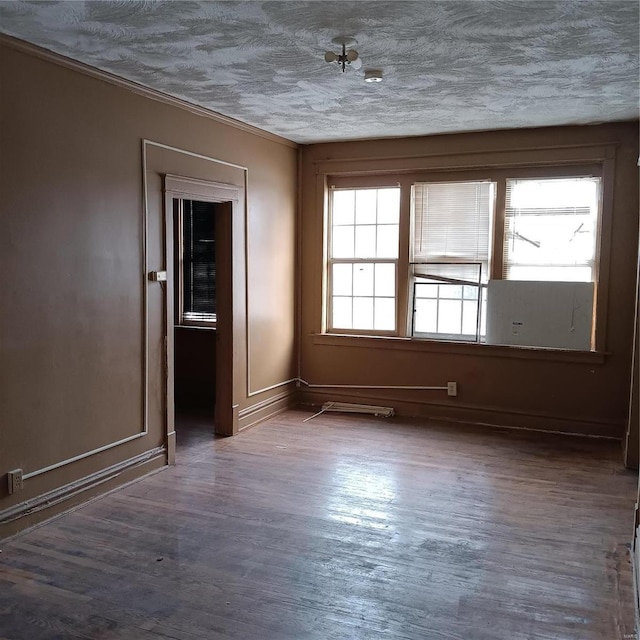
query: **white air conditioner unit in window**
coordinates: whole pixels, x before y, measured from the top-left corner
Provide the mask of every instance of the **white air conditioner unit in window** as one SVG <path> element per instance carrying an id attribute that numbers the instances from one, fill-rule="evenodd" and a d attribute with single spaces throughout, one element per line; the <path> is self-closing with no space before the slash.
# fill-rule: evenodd
<path id="1" fill-rule="evenodd" d="M 591 346 L 594 292 L 594 284 L 590 282 L 559 282 L 492 280 L 488 283 L 487 297 L 486 344 L 515 345 L 589 351 Z"/>

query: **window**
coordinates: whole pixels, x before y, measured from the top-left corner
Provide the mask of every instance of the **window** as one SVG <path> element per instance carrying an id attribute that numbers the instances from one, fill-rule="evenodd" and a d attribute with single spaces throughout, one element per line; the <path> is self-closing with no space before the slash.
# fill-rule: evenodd
<path id="1" fill-rule="evenodd" d="M 598 217 L 599 178 L 570 178 L 566 179 L 508 179 L 506 186 L 506 201 L 504 247 L 504 279 L 514 280 L 549 281 L 593 282 L 596 253 L 596 237 Z"/>
<path id="2" fill-rule="evenodd" d="M 478 341 L 482 328 L 482 307 L 485 300 L 484 292 L 489 276 L 491 221 L 493 216 L 495 183 L 486 181 L 476 182 L 421 183 L 412 185 L 412 218 L 413 236 L 410 274 L 413 280 L 413 311 L 412 336 L 457 340 Z"/>
<path id="3" fill-rule="evenodd" d="M 330 190 L 327 254 L 327 331 L 335 333 L 377 334 L 441 340 L 475 342 L 490 341 L 486 320 L 503 319 L 515 340 L 498 343 L 582 349 L 593 348 L 593 323 L 598 269 L 601 180 L 589 167 L 589 175 L 567 168 L 547 170 L 522 169 L 486 171 L 487 177 L 467 179 L 426 179 L 398 176 L 398 187 L 371 186 L 374 180 L 368 176 L 364 186 L 344 187 L 357 182 L 357 178 L 337 179 L 338 185 Z M 551 310 L 547 317 L 572 318 L 568 332 L 582 331 L 586 339 L 545 342 L 528 342 L 526 308 L 540 306 L 540 300 L 569 308 Z M 544 323 L 545 313 L 538 313 L 536 324 Z M 499 282 L 511 281 L 515 284 L 498 288 Z"/>
<path id="4" fill-rule="evenodd" d="M 214 326 L 216 321 L 216 258 L 215 235 L 215 217 L 214 204 L 189 200 L 176 200 L 180 252 L 179 260 L 180 276 L 178 296 L 179 304 L 179 323 Z"/>
<path id="5" fill-rule="evenodd" d="M 331 294 L 329 300 L 329 326 L 332 330 L 396 333 L 397 267 L 399 251 L 399 216 L 400 188 L 382 188 L 377 189 L 354 189 L 336 190 L 332 192 L 330 219 L 329 273 Z"/>

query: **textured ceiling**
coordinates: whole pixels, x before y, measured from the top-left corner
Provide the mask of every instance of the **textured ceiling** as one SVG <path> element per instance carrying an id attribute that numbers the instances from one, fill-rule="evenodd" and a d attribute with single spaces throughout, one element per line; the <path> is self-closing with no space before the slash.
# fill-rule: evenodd
<path id="1" fill-rule="evenodd" d="M 371 138 L 623 120 L 638 117 L 639 44 L 639 2 L 633 0 L 422 0 L 418 1 L 272 2 L 101 1 L 97 2 L 0 2 L 0 31 L 301 143 L 362 138 Z M 363 67 L 358 71 L 349 68 L 345 74 L 322 59 L 334 36 L 343 34 L 355 36 Z M 373 86 L 362 81 L 367 68 L 383 69 L 385 82 Z"/>

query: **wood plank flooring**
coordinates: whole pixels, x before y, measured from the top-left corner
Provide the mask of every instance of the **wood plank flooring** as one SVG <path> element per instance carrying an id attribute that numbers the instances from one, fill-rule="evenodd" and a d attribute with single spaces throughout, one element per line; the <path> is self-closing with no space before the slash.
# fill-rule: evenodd
<path id="1" fill-rule="evenodd" d="M 217 439 L 193 422 L 179 430 L 178 464 L 0 545 L 0 638 L 14 640 L 85 638 L 93 640 L 223 639 L 292 640 L 578 640 L 635 638 L 628 544 L 630 540 L 637 476 L 621 468 L 620 443 L 406 420 L 322 415 L 304 425 L 308 412 L 290 411 L 231 439 Z"/>

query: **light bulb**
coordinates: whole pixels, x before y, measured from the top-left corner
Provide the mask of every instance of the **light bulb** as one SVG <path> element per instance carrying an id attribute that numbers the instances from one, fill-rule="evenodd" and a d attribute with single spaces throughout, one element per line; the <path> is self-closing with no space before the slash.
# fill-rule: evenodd
<path id="1" fill-rule="evenodd" d="M 359 55 L 357 51 L 353 49 L 350 49 L 346 54 L 346 58 L 348 62 L 352 62 L 358 59 Z"/>
<path id="2" fill-rule="evenodd" d="M 331 63 L 337 61 L 338 57 L 335 53 L 331 51 L 327 51 L 325 54 L 324 58 L 327 63 Z"/>

